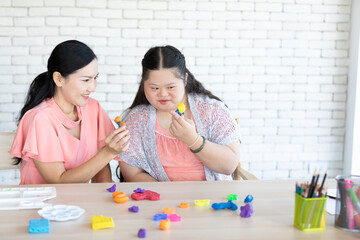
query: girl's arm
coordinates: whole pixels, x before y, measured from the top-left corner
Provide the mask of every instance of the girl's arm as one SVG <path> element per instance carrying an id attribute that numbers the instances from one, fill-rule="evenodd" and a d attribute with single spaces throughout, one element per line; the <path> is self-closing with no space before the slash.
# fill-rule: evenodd
<path id="1" fill-rule="evenodd" d="M 239 162 L 240 156 L 240 145 L 239 141 L 235 141 L 226 146 L 220 145 L 206 140 L 204 147 L 201 151 L 196 154 L 205 166 L 211 170 L 220 173 L 228 175 L 232 174 L 236 168 Z M 199 141 L 190 149 L 194 150 L 199 149 L 203 143 L 203 139 L 201 137 L 201 141 Z"/>
<path id="2" fill-rule="evenodd" d="M 228 175 L 232 174 L 236 168 L 239 162 L 240 156 L 240 141 L 235 141 L 225 146 L 221 145 L 205 140 L 205 144 L 203 148 L 199 153 L 195 153 L 206 167 L 215 172 Z M 196 141 L 198 135 L 196 132 L 195 125 L 193 121 L 180 116 L 174 112 L 171 112 L 172 118 L 172 123 L 169 129 L 170 133 L 178 139 L 190 146 L 192 150 L 197 150 L 202 146 L 203 142 L 203 138 L 201 137 Z"/>
<path id="3" fill-rule="evenodd" d="M 109 135 L 105 140 L 106 145 L 99 150 L 97 154 L 86 162 L 81 165 L 77 167 L 72 169 L 66 170 L 63 162 L 58 162 L 46 163 L 38 161 L 33 158 L 33 161 L 38 170 L 47 183 L 51 184 L 54 183 L 85 183 L 95 176 L 100 171 L 104 171 L 98 177 L 103 174 L 107 174 L 104 169 L 113 158 L 118 154 L 127 150 L 129 146 L 129 143 L 127 143 L 130 137 L 127 129 L 126 131 L 124 126 L 113 131 Z M 100 178 L 104 179 L 103 176 Z"/>
<path id="4" fill-rule="evenodd" d="M 104 168 L 97 173 L 91 180 L 92 183 L 111 182 L 112 182 L 112 178 L 111 169 L 109 164 L 107 164 Z"/>
<path id="5" fill-rule="evenodd" d="M 124 162 L 119 162 L 120 170 L 126 182 L 157 182 L 157 180 L 155 179 L 142 169 L 132 166 Z"/>

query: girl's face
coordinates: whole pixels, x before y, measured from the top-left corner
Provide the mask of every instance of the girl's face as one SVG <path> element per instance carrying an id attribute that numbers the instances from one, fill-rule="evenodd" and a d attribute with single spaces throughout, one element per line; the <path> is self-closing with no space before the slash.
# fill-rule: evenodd
<path id="1" fill-rule="evenodd" d="M 54 80 L 57 86 L 54 98 L 57 103 L 64 112 L 72 110 L 76 106 L 84 106 L 87 104 L 88 100 L 90 94 L 95 91 L 97 83 L 98 71 L 98 62 L 95 58 L 94 60 L 84 67 L 67 76 L 66 78 L 63 77 L 57 72 L 54 73 Z"/>
<path id="2" fill-rule="evenodd" d="M 145 95 L 150 104 L 156 108 L 159 111 L 169 112 L 177 109 L 177 105 L 181 102 L 185 102 L 185 87 L 184 80 L 179 78 L 174 74 L 176 70 L 172 67 L 171 69 L 149 70 L 148 79 L 144 81 L 144 89 Z"/>

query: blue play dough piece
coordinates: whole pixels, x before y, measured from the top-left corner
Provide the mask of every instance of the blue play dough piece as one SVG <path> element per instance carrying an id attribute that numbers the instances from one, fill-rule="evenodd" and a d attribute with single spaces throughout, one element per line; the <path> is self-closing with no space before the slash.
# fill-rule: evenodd
<path id="1" fill-rule="evenodd" d="M 155 221 L 166 220 L 167 218 L 167 214 L 156 214 L 153 216 L 153 220 Z"/>
<path id="2" fill-rule="evenodd" d="M 249 194 L 249 196 L 248 194 L 244 201 L 244 203 L 249 203 L 253 201 L 253 196 Z"/>
<path id="3" fill-rule="evenodd" d="M 29 230 L 28 228 L 29 233 L 46 233 L 50 232 L 50 223 L 48 219 L 31 219 L 33 220 L 29 220 Z"/>
<path id="4" fill-rule="evenodd" d="M 230 200 L 228 202 L 218 203 L 216 203 L 212 204 L 212 208 L 216 210 L 225 209 L 225 208 L 230 209 L 234 211 L 238 209 L 238 206 Z"/>

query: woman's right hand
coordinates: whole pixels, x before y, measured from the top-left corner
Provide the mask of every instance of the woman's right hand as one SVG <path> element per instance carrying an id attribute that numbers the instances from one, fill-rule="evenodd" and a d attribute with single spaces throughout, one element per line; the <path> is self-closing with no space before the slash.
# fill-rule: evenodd
<path id="1" fill-rule="evenodd" d="M 125 151 L 129 148 L 129 144 L 128 140 L 130 139 L 129 131 L 127 129 L 126 131 L 126 126 L 122 126 L 117 129 L 111 132 L 105 140 L 105 144 L 104 149 L 113 155 L 113 157 Z"/>

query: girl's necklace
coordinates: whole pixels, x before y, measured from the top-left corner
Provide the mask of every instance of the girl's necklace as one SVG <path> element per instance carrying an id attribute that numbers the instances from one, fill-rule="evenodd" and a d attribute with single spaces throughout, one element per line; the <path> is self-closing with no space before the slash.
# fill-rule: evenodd
<path id="1" fill-rule="evenodd" d="M 160 133 L 160 132 L 155 130 L 156 133 L 161 135 L 167 138 L 172 139 L 177 139 L 174 137 L 168 136 L 164 134 Z"/>

